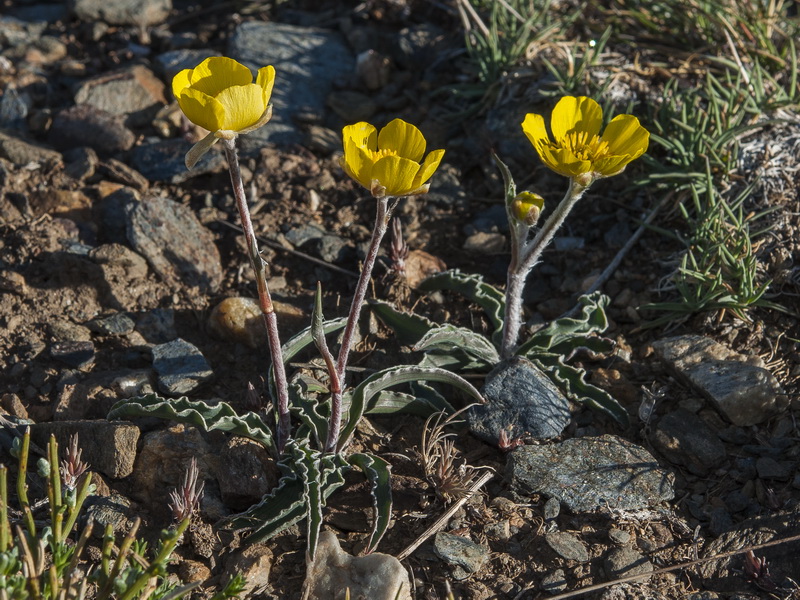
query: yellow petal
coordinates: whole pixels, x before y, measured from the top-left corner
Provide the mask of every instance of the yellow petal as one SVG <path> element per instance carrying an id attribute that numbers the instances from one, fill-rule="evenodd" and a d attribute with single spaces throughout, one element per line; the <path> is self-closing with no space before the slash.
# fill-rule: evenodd
<path id="1" fill-rule="evenodd" d="M 218 94 L 217 99 L 224 108 L 224 121 L 221 129 L 240 131 L 258 122 L 266 109 L 266 105 L 263 102 L 263 90 L 259 85 L 252 84 L 240 85 L 225 88 Z"/>
<path id="2" fill-rule="evenodd" d="M 345 171 L 348 175 L 364 187 L 368 189 L 371 187 L 373 162 L 371 154 L 366 151 L 363 147 L 351 142 L 345 145 L 345 153 L 342 160 L 342 164 Z"/>
<path id="3" fill-rule="evenodd" d="M 172 88 L 173 94 L 176 99 L 180 97 L 181 93 L 185 88 L 190 87 L 190 84 L 192 69 L 186 69 L 179 72 L 172 80 Z"/>
<path id="4" fill-rule="evenodd" d="M 593 170 L 601 176 L 608 177 L 619 173 L 636 157 L 632 155 L 614 155 L 596 161 L 593 166 Z"/>
<path id="5" fill-rule="evenodd" d="M 202 92 L 193 88 L 186 88 L 181 93 L 178 99 L 179 106 L 188 119 L 192 122 L 212 132 L 216 131 L 222 128 L 225 116 L 225 110 L 222 105 L 214 98 L 205 94 Z"/>
<path id="6" fill-rule="evenodd" d="M 225 57 L 209 57 L 191 72 L 191 86 L 211 96 L 216 96 L 228 87 L 246 85 L 253 82 L 253 75 L 249 68 L 232 59 Z"/>
<path id="7" fill-rule="evenodd" d="M 270 99 L 275 79 L 275 70 L 273 66 L 270 65 L 259 69 L 256 79 L 256 84 L 262 88 L 264 95 L 264 100 L 265 104 L 268 104 Z"/>
<path id="8" fill-rule="evenodd" d="M 574 131 L 587 132 L 590 138 L 598 134 L 602 126 L 602 109 L 593 99 L 586 97 L 574 97 L 568 96 L 561 99 L 553 109 L 551 120 L 551 128 L 556 143 L 560 143 L 567 134 Z"/>
<path id="9" fill-rule="evenodd" d="M 608 125 L 603 134 L 602 139 L 608 142 L 610 155 L 631 155 L 634 160 L 646 151 L 649 143 L 649 132 L 641 126 L 638 119 L 631 115 L 622 114 L 615 117 Z"/>
<path id="10" fill-rule="evenodd" d="M 347 126 L 343 128 L 343 140 L 346 153 L 348 144 L 353 144 L 359 147 L 374 151 L 377 150 L 377 141 L 376 128 L 367 122 L 361 122 Z"/>
<path id="11" fill-rule="evenodd" d="M 521 125 L 524 133 L 535 147 L 538 149 L 538 145 L 549 143 L 550 141 L 545 125 L 544 119 L 541 115 L 530 113 L 528 113 Z"/>
<path id="12" fill-rule="evenodd" d="M 426 183 L 437 169 L 444 155 L 445 151 L 440 149 L 432 151 L 427 155 L 416 176 L 413 183 L 414 187 L 418 187 Z"/>
<path id="13" fill-rule="evenodd" d="M 567 149 L 561 148 L 554 149 L 550 146 L 544 146 L 539 149 L 540 158 L 547 166 L 558 173 L 567 177 L 573 177 L 580 174 L 592 171 L 592 161 L 580 159 Z"/>
<path id="14" fill-rule="evenodd" d="M 386 188 L 385 194 L 391 196 L 402 196 L 414 189 L 414 179 L 421 166 L 417 162 L 398 156 L 386 156 L 378 160 L 374 165 L 372 169 L 372 178 L 377 181 Z"/>
<path id="15" fill-rule="evenodd" d="M 426 140 L 418 128 L 400 119 L 394 119 L 381 130 L 378 136 L 378 146 L 381 150 L 390 149 L 396 151 L 399 156 L 417 162 L 421 160 L 426 148 Z"/>

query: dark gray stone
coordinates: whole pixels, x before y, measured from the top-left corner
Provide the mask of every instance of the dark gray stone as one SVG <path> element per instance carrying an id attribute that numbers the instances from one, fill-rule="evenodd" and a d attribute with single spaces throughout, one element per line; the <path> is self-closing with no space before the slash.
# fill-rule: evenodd
<path id="1" fill-rule="evenodd" d="M 115 479 L 127 477 L 133 470 L 140 431 L 135 425 L 123 422 L 111 422 L 103 420 L 83 421 L 59 421 L 35 424 L 31 428 L 32 441 L 44 448 L 51 435 L 55 436 L 61 448 L 67 448 L 71 436 L 78 435 L 78 442 L 81 449 L 83 461 L 90 465 L 90 469 Z"/>
<path id="2" fill-rule="evenodd" d="M 331 234 L 326 234 L 320 239 L 317 252 L 322 260 L 331 263 L 339 263 L 348 259 L 353 253 L 353 249 L 348 241 L 339 236 Z"/>
<path id="3" fill-rule="evenodd" d="M 75 95 L 76 104 L 87 104 L 113 115 L 124 117 L 127 125 L 135 127 L 145 125 L 151 121 L 160 107 L 166 104 L 164 83 L 147 68 L 142 65 L 135 65 L 126 68 L 87 79 L 80 84 Z"/>
<path id="4" fill-rule="evenodd" d="M 20 95 L 13 85 L 7 85 L 3 95 L 0 99 L 0 129 L 25 131 L 27 128 L 26 118 L 29 112 L 30 96 L 27 94 Z"/>
<path id="5" fill-rule="evenodd" d="M 510 440 L 527 434 L 537 439 L 548 439 L 559 435 L 570 421 L 569 405 L 567 399 L 545 374 L 530 361 L 522 357 L 514 357 L 497 366 L 488 376 L 482 392 L 486 403 L 474 406 L 466 412 L 470 429 L 475 436 L 494 445 L 498 444 L 500 431 L 505 429 Z"/>
<path id="6" fill-rule="evenodd" d="M 104 239 L 111 242 L 116 242 L 126 239 L 127 222 L 130 209 L 140 201 L 140 195 L 133 189 L 123 187 L 103 198 L 95 204 L 98 218 L 103 223 L 100 232 Z"/>
<path id="7" fill-rule="evenodd" d="M 157 308 L 142 314 L 137 320 L 136 325 L 136 329 L 148 342 L 161 344 L 174 340 L 177 336 L 177 332 L 175 324 L 175 310 L 167 308 Z"/>
<path id="8" fill-rule="evenodd" d="M 24 166 L 30 163 L 47 164 L 57 164 L 63 161 L 61 153 L 39 145 L 30 143 L 14 136 L 8 135 L 0 132 L 0 158 L 5 159 L 18 166 Z"/>
<path id="9" fill-rule="evenodd" d="M 107 316 L 95 318 L 87 324 L 90 329 L 102 335 L 113 336 L 118 336 L 127 334 L 133 331 L 135 327 L 135 322 L 130 316 L 123 312 L 119 312 Z"/>
<path id="10" fill-rule="evenodd" d="M 172 0 L 71 0 L 70 4 L 73 11 L 80 20 L 87 21 L 102 21 L 114 25 L 130 25 L 142 27 L 146 27 L 163 23 L 169 15 L 172 8 Z"/>
<path id="11" fill-rule="evenodd" d="M 540 493 L 557 498 L 573 512 L 586 512 L 606 507 L 625 510 L 642 509 L 674 498 L 673 476 L 661 467 L 648 451 L 617 436 L 605 435 L 601 437 L 588 437 L 568 440 L 559 444 L 519 447 L 508 455 L 507 476 L 512 486 L 524 493 Z"/>
<path id="12" fill-rule="evenodd" d="M 204 292 L 214 292 L 220 284 L 223 274 L 219 252 L 215 244 L 214 235 L 202 225 L 189 207 L 165 198 L 150 197 L 134 205 L 128 213 L 127 236 L 132 247 L 145 258 L 155 271 L 169 283 L 195 286 Z"/>
<path id="13" fill-rule="evenodd" d="M 213 149 L 205 154 L 191 170 L 185 167 L 185 156 L 194 144 L 182 139 L 171 139 L 146 142 L 136 147 L 133 152 L 132 158 L 135 168 L 150 181 L 159 181 L 177 184 L 197 176 L 218 170 L 224 167 L 225 161 L 219 151 Z"/>
<path id="14" fill-rule="evenodd" d="M 758 475 L 761 479 L 772 479 L 784 481 L 788 481 L 791 471 L 791 467 L 792 463 L 785 461 L 780 462 L 770 457 L 762 457 L 757 459 L 756 463 L 756 467 Z"/>
<path id="15" fill-rule="evenodd" d="M 233 510 L 242 511 L 257 503 L 277 485 L 280 472 L 264 447 L 250 440 L 238 436 L 227 440 L 220 454 L 219 467 L 215 471 L 223 502 Z"/>
<path id="16" fill-rule="evenodd" d="M 271 22 L 250 21 L 239 25 L 230 40 L 228 55 L 255 70 L 271 64 L 276 70 L 276 80 L 272 97 L 274 108 L 272 120 L 264 127 L 240 138 L 243 151 L 259 150 L 267 141 L 280 144 L 303 143 L 305 139 L 304 132 L 294 125 L 293 118 L 297 113 L 306 112 L 321 114 L 325 112 L 326 101 L 334 82 L 348 81 L 353 75 L 355 68 L 355 58 L 339 34 L 328 30 Z"/>
<path id="17" fill-rule="evenodd" d="M 633 549 L 628 547 L 613 549 L 605 559 L 604 564 L 608 576 L 613 579 L 630 576 L 639 575 L 645 575 L 653 571 L 654 567 L 648 559 Z"/>
<path id="18" fill-rule="evenodd" d="M 433 543 L 434 553 L 447 563 L 456 567 L 455 578 L 462 579 L 480 569 L 489 559 L 491 552 L 488 547 L 475 543 L 464 537 L 445 532 L 438 532 L 435 537 Z M 461 574 L 457 569 L 461 568 Z M 463 573 L 463 577 L 458 576 Z"/>
<path id="19" fill-rule="evenodd" d="M 558 569 L 551 573 L 550 573 L 543 578 L 540 585 L 542 591 L 552 594 L 556 594 L 564 591 L 567 587 L 566 575 L 563 569 Z"/>
<path id="20" fill-rule="evenodd" d="M 167 343 L 152 347 L 153 361 L 153 366 L 157 373 L 159 389 L 165 394 L 178 396 L 191 393 L 199 387 L 213 378 L 213 372 L 202 353 L 193 345 L 180 338 Z"/>
<path id="21" fill-rule="evenodd" d="M 686 466 L 693 474 L 704 475 L 710 471 L 723 465 L 726 459 L 726 452 L 725 447 L 715 432 L 707 425 L 703 419 L 684 409 L 679 409 L 661 418 L 658 424 L 653 439 L 655 447 L 667 457 L 672 463 Z"/>
<path id="22" fill-rule="evenodd" d="M 303 225 L 286 231 L 285 239 L 296 248 L 298 248 L 310 241 L 315 240 L 321 240 L 325 233 L 323 229 L 313 225 Z"/>
<path id="23" fill-rule="evenodd" d="M 69 366 L 76 368 L 83 368 L 93 364 L 95 357 L 95 351 L 94 344 L 89 341 L 58 341 L 51 344 L 51 356 Z"/>
<path id="24" fill-rule="evenodd" d="M 90 105 L 77 105 L 60 111 L 55 117 L 48 135 L 48 140 L 56 147 L 62 149 L 68 149 L 80 146 L 89 146 L 103 156 L 131 149 L 137 137 L 125 126 L 123 117 L 114 115 Z"/>
<path id="25" fill-rule="evenodd" d="M 87 520 L 91 519 L 94 523 L 92 534 L 95 538 L 102 538 L 107 527 L 110 526 L 114 536 L 125 536 L 132 527 L 137 512 L 132 508 L 129 500 L 116 492 L 112 492 L 110 496 L 105 497 L 96 495 L 90 496 L 87 500 L 83 517 Z"/>
<path id="26" fill-rule="evenodd" d="M 589 560 L 588 550 L 585 545 L 575 536 L 569 533 L 555 531 L 545 534 L 545 541 L 551 549 L 564 559 L 577 561 L 583 563 Z"/>

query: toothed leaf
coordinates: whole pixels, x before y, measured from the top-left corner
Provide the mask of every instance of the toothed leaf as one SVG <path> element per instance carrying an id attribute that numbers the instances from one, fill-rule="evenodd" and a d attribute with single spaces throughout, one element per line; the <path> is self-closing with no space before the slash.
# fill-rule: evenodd
<path id="1" fill-rule="evenodd" d="M 390 524 L 392 505 L 392 498 L 390 478 L 391 465 L 384 460 L 374 455 L 355 453 L 349 456 L 347 460 L 350 464 L 359 468 L 371 483 L 374 515 L 373 529 L 366 547 L 366 553 L 368 554 L 375 550 Z"/>

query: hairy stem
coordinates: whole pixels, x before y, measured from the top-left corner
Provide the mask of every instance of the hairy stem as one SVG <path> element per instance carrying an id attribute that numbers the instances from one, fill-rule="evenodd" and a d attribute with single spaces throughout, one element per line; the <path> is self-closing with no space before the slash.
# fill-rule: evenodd
<path id="1" fill-rule="evenodd" d="M 521 325 L 522 309 L 522 296 L 526 280 L 530 272 L 537 263 L 543 250 L 552 240 L 556 232 L 587 188 L 578 184 L 574 179 L 570 179 L 570 185 L 567 193 L 533 239 L 528 242 L 523 235 L 513 240 L 512 257 L 507 276 L 506 299 L 501 355 L 504 359 L 512 356 L 516 348 Z"/>
<path id="2" fill-rule="evenodd" d="M 267 332 L 277 396 L 278 423 L 277 434 L 277 449 L 280 454 L 290 435 L 290 417 L 288 403 L 288 389 L 277 321 L 266 278 L 265 264 L 260 255 L 244 190 L 236 148 L 235 140 L 222 139 L 229 168 L 233 190 L 243 229 L 250 261 L 255 273 L 260 306 Z"/>
<path id="3" fill-rule="evenodd" d="M 331 394 L 331 416 L 325 450 L 329 452 L 335 452 L 341 430 L 342 412 L 341 402 L 343 392 L 345 388 L 345 373 L 349 355 L 353 342 L 353 338 L 379 249 L 381 241 L 386 233 L 392 210 L 389 206 L 389 198 L 385 197 L 377 199 L 377 208 L 374 228 L 367 253 L 356 288 L 350 308 L 336 364 L 336 372 L 340 386 L 339 391 Z"/>

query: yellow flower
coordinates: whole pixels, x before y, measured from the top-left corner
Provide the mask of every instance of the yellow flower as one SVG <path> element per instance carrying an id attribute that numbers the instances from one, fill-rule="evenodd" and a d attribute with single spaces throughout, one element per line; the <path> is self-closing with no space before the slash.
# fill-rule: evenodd
<path id="1" fill-rule="evenodd" d="M 249 68 L 232 59 L 223 57 L 210 57 L 195 68 L 182 70 L 172 80 L 172 90 L 182 111 L 190 121 L 208 130 L 210 134 L 194 146 L 185 159 L 189 168 L 220 138 L 233 139 L 238 135 L 252 131 L 264 125 L 271 116 L 271 106 L 269 102 L 275 78 L 275 70 L 271 65 L 259 69 L 254 83 L 252 73 Z"/>
<path id="2" fill-rule="evenodd" d="M 343 128 L 344 155 L 339 163 L 348 175 L 371 192 L 374 197 L 379 198 L 386 196 L 405 196 L 427 193 L 429 186 L 427 182 L 438 167 L 444 154 L 444 150 L 435 150 L 430 152 L 422 163 L 419 163 L 426 151 L 426 140 L 420 131 L 414 126 L 400 119 L 395 119 L 387 125 L 378 133 L 375 127 L 365 121 Z"/>
<path id="3" fill-rule="evenodd" d="M 567 97 L 561 98 L 553 110 L 551 119 L 552 141 L 546 129 L 543 116 L 536 114 L 527 114 L 522 124 L 523 131 L 534 146 L 545 165 L 564 176 L 590 182 L 593 178 L 606 177 L 618 174 L 632 161 L 642 155 L 648 148 L 649 134 L 636 117 L 627 114 L 619 115 L 612 119 L 601 136 L 599 135 L 602 124 L 602 108 L 589 97 Z"/>

